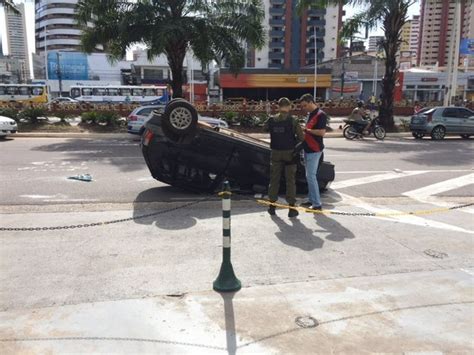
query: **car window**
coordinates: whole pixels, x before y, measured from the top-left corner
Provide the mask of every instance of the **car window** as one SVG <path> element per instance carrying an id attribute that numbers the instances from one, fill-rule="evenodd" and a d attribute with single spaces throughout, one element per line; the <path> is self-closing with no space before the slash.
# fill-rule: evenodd
<path id="1" fill-rule="evenodd" d="M 146 116 L 150 114 L 152 112 L 153 108 L 147 108 L 140 110 L 137 114 L 139 115 Z"/>
<path id="2" fill-rule="evenodd" d="M 446 117 L 458 117 L 458 109 L 456 108 L 446 108 L 443 113 L 443 116 Z"/>
<path id="3" fill-rule="evenodd" d="M 457 110 L 460 112 L 459 113 L 459 117 L 466 118 L 468 118 L 474 115 L 474 113 L 471 111 L 467 109 L 461 108 Z"/>

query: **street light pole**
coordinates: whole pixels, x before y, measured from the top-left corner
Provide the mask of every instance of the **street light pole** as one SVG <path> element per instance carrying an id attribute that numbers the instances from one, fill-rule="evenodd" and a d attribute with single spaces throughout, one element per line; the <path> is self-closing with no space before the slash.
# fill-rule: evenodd
<path id="1" fill-rule="evenodd" d="M 317 88 L 317 43 L 316 30 L 316 26 L 313 27 L 314 31 L 314 52 L 315 50 L 314 57 L 314 92 L 313 97 L 316 102 Z"/>
<path id="2" fill-rule="evenodd" d="M 373 92 L 375 97 L 377 97 L 377 88 L 378 70 L 378 53 L 376 53 L 375 60 L 374 80 L 373 83 Z"/>
<path id="3" fill-rule="evenodd" d="M 343 100 L 344 96 L 344 90 L 345 72 L 345 51 L 343 54 L 342 60 L 342 64 L 341 81 L 341 100 Z"/>

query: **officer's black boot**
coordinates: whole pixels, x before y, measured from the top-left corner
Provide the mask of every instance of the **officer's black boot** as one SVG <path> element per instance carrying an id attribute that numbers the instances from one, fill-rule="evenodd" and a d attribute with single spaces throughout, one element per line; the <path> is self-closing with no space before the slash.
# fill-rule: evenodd
<path id="1" fill-rule="evenodd" d="M 288 213 L 288 217 L 295 217 L 299 215 L 299 212 L 295 209 L 290 208 Z M 290 204 L 290 207 L 295 207 L 295 205 L 294 204 Z"/>

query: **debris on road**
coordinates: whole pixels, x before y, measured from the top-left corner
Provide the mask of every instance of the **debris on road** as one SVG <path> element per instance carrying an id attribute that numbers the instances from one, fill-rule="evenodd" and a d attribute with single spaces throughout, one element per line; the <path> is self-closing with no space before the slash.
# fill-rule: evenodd
<path id="1" fill-rule="evenodd" d="M 71 176 L 67 178 L 69 179 L 83 181 L 87 182 L 91 182 L 92 180 L 92 178 L 90 174 L 80 174 L 82 175 Z"/>

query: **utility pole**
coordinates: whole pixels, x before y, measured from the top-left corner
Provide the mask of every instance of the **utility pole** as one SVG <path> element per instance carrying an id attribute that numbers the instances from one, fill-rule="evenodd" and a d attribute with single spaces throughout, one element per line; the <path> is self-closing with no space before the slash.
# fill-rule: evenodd
<path id="1" fill-rule="evenodd" d="M 341 100 L 343 100 L 344 96 L 345 72 L 345 53 L 343 53 L 342 62 L 341 82 Z"/>
<path id="2" fill-rule="evenodd" d="M 58 79 L 59 89 L 59 95 L 61 98 L 62 94 L 62 76 L 60 62 L 60 55 L 59 51 L 56 52 L 57 60 L 57 66 L 56 70 Z"/>
<path id="3" fill-rule="evenodd" d="M 314 49 L 315 53 L 314 54 L 314 93 L 313 97 L 316 103 L 317 91 L 317 62 L 318 64 L 317 55 L 317 43 L 316 30 L 316 26 L 313 27 L 314 31 Z"/>

